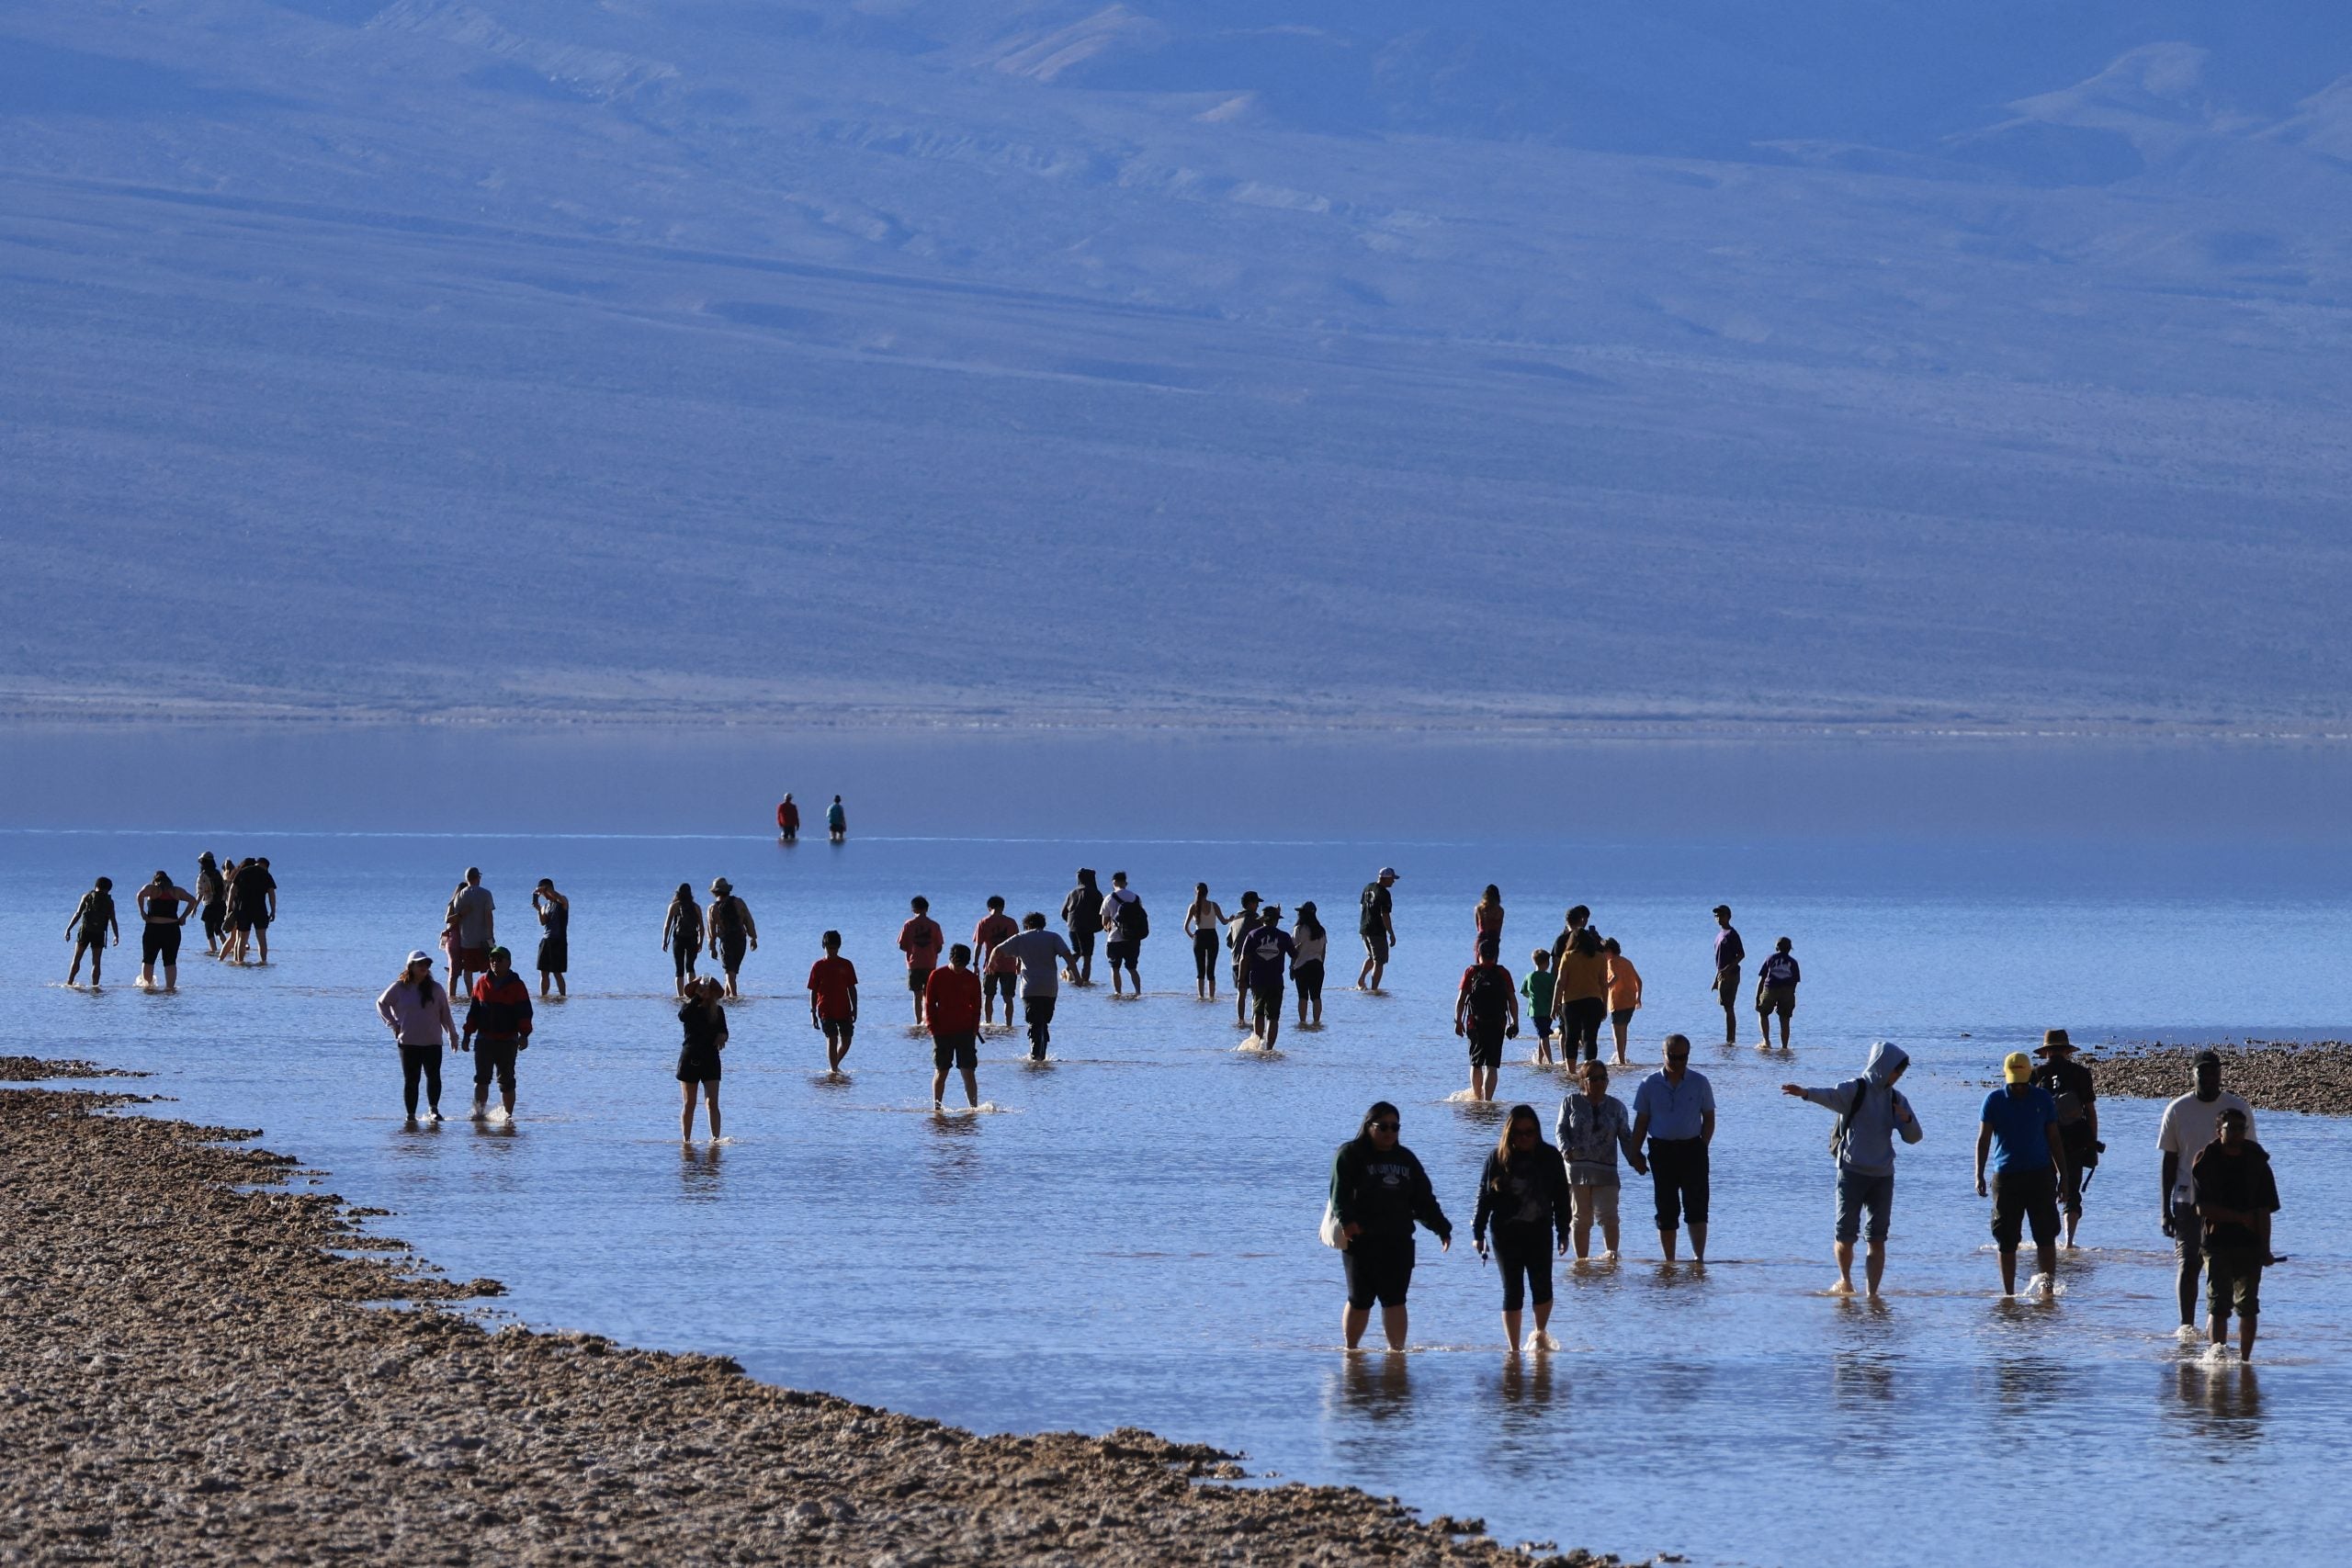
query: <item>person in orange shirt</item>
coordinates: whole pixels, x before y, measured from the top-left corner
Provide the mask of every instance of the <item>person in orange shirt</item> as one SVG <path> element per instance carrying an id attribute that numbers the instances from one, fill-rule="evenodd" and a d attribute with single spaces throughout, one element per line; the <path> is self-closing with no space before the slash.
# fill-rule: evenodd
<path id="1" fill-rule="evenodd" d="M 976 1111 L 979 1105 L 976 1077 L 978 1032 L 980 1025 L 982 1000 L 980 977 L 970 968 L 973 955 L 969 946 L 957 942 L 949 951 L 950 965 L 931 971 L 926 983 L 925 1016 L 933 1042 L 934 1079 L 933 1084 L 934 1113 L 944 1111 L 944 1092 L 951 1068 L 960 1071 L 969 1104 Z"/>
<path id="2" fill-rule="evenodd" d="M 928 899 L 919 895 L 910 900 L 911 917 L 902 926 L 897 944 L 906 958 L 909 988 L 912 996 L 913 1021 L 919 1027 L 925 1023 L 927 984 L 941 957 L 944 936 L 944 930 L 928 914 Z"/>
<path id="3" fill-rule="evenodd" d="M 1607 1007 L 1614 1039 L 1614 1065 L 1627 1066 L 1628 1032 L 1633 1013 L 1642 1006 L 1642 982 L 1639 974 L 1623 955 L 1619 942 L 1614 938 L 1603 940 L 1601 951 L 1606 962 Z"/>
<path id="4" fill-rule="evenodd" d="M 840 955 L 842 938 L 838 931 L 827 930 L 820 938 L 824 955 L 813 964 L 808 980 L 812 1026 L 822 1032 L 827 1043 L 828 1072 L 837 1074 L 854 1039 L 858 1006 L 856 970 L 852 963 Z"/>

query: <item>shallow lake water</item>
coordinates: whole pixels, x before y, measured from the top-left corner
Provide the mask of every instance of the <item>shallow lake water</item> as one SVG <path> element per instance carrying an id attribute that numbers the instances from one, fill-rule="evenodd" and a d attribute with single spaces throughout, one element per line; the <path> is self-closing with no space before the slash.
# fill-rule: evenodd
<path id="1" fill-rule="evenodd" d="M 673 838 L 0 833 L 0 1049 L 143 1068 L 162 1112 L 264 1131 L 453 1275 L 501 1278 L 521 1320 L 735 1356 L 754 1374 L 988 1429 L 1146 1427 L 1245 1452 L 1253 1472 L 1391 1493 L 1427 1511 L 1485 1517 L 1498 1537 L 1717 1562 L 2007 1562 L 2030 1549 L 2085 1563 L 2136 1563 L 2201 1537 L 2255 1562 L 2332 1559 L 2352 1517 L 2335 1484 L 2352 1421 L 2352 1269 L 2343 1224 L 2352 1179 L 2341 1122 L 2264 1114 L 2284 1201 L 2256 1368 L 2209 1369 L 2174 1342 L 2170 1249 L 2156 1228 L 2155 1102 L 2103 1101 L 2108 1156 L 2054 1303 L 2000 1301 L 1984 1208 L 1970 1184 L 1977 1106 L 2003 1055 L 2062 1023 L 2084 1042 L 2333 1034 L 2352 1021 L 2352 856 L 2333 848 L 1908 841 L 1482 843 L 1058 842 L 1043 840 Z M 1467 1077 L 1449 1015 L 1479 886 L 1503 884 L 1512 969 L 1582 901 L 1646 977 L 1633 1053 L 1648 1062 L 1668 1030 L 1690 1032 L 1721 1102 L 1709 1267 L 1660 1267 L 1643 1181 L 1628 1184 L 1624 1262 L 1560 1269 L 1556 1355 L 1515 1360 L 1501 1349 L 1497 1277 L 1467 1246 L 1475 1181 L 1501 1111 L 1450 1100 Z M 990 892 L 1052 914 L 1077 864 L 1130 871 L 1154 913 L 1141 1002 L 1066 989 L 1050 1065 L 1031 1067 L 1012 1034 L 983 1044 L 983 1116 L 930 1117 L 928 1043 L 912 1034 L 893 936 L 913 892 L 963 941 Z M 410 946 L 434 947 L 440 906 L 467 863 L 483 866 L 508 940 L 528 960 L 528 887 L 547 874 L 573 897 L 571 999 L 542 1010 L 514 1128 L 401 1127 L 396 1055 L 370 1005 Z M 1451 1256 L 1423 1240 L 1408 1357 L 1340 1352 L 1339 1259 L 1315 1240 L 1330 1152 L 1376 1098 L 1393 1099 L 1461 1236 Z M 187 882 L 205 849 L 269 854 L 283 890 L 270 966 L 235 972 L 189 953 L 176 997 L 135 992 L 136 943 L 110 952 L 104 994 L 64 990 L 63 922 L 91 874 L 111 874 L 123 900 L 159 864 Z M 1881 1035 L 1904 1043 L 1927 1142 L 1902 1153 L 1888 1299 L 1880 1306 L 1828 1298 L 1829 1113 L 1779 1097 L 1779 1083 L 1842 1080 Z M 1279 1057 L 1241 1055 L 1231 1004 L 1195 1001 L 1181 914 L 1197 878 L 1230 908 L 1246 885 L 1289 907 L 1313 897 L 1336 933 L 1325 1030 L 1284 1034 Z M 669 964 L 657 941 L 669 889 L 729 875 L 760 922 L 726 1060 L 727 1145 L 680 1148 Z M 1788 934 L 1806 968 L 1792 1060 L 1725 1047 L 1706 984 L 1716 901 L 1732 903 L 1752 954 Z M 830 925 L 865 979 L 864 1021 L 843 1079 L 828 1082 L 800 985 Z M 1397 863 L 1400 946 L 1383 998 L 1351 992 L 1355 893 L 1381 862 Z M 1499 1092 L 1554 1115 L 1563 1081 L 1513 1059 Z M 463 1109 L 467 1058 L 451 1056 L 444 1109 Z"/>

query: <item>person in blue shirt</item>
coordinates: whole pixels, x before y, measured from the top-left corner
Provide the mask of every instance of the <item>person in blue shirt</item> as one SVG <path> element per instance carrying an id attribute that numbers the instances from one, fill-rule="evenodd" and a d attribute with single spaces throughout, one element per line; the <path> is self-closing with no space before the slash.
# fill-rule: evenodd
<path id="1" fill-rule="evenodd" d="M 1691 1047 L 1687 1036 L 1675 1032 L 1664 1040 L 1664 1068 L 1646 1077 L 1636 1090 L 1632 1140 L 1637 1150 L 1645 1138 L 1662 1256 L 1668 1263 L 1675 1260 L 1678 1226 L 1687 1224 L 1694 1264 L 1703 1265 L 1709 1205 L 1709 1149 L 1715 1128 L 1715 1108 L 1711 1086 L 1705 1077 L 1687 1067 Z"/>
<path id="2" fill-rule="evenodd" d="M 1975 1157 L 1976 1192 L 1981 1197 L 1987 1195 L 1987 1156 L 1991 1155 L 1992 1231 L 1998 1249 L 2004 1296 L 2016 1295 L 2017 1254 L 2024 1224 L 2030 1220 L 2036 1243 L 2037 1273 L 2029 1285 L 2029 1293 L 2055 1294 L 2056 1244 L 2061 1224 L 2058 1210 L 2058 1178 L 2064 1160 L 2055 1099 L 2031 1081 L 2033 1063 L 2023 1052 L 2012 1052 L 2004 1059 L 2005 1086 L 1989 1093 L 1984 1103 Z"/>

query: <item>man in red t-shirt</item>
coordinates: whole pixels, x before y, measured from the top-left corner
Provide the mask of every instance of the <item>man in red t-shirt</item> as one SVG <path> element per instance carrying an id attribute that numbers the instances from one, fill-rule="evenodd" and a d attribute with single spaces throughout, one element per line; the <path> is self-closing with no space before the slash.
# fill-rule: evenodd
<path id="1" fill-rule="evenodd" d="M 842 939 L 839 931 L 827 930 L 820 937 L 825 954 L 812 967 L 807 983 L 810 993 L 812 1023 L 826 1038 L 829 1072 L 838 1072 L 853 1041 L 858 1004 L 856 971 L 851 962 L 840 956 Z"/>
<path id="2" fill-rule="evenodd" d="M 999 951 L 1003 941 L 1017 934 L 1020 927 L 1005 911 L 1005 899 L 1001 896 L 992 896 L 986 901 L 989 912 L 975 927 L 972 942 L 981 973 L 983 991 L 982 1022 L 993 1022 L 996 998 L 1001 994 L 1004 1004 L 1004 1021 L 1008 1027 L 1012 1023 L 1015 986 L 1020 967 L 1016 956 Z"/>
<path id="3" fill-rule="evenodd" d="M 979 977 L 970 968 L 972 949 L 959 942 L 950 950 L 950 967 L 932 971 L 926 986 L 925 1014 L 934 1044 L 933 1111 L 942 1111 L 944 1092 L 950 1066 L 960 1069 L 969 1104 L 976 1110 L 979 1103 L 977 1089 L 977 1034 L 981 1016 L 982 998 Z"/>
<path id="4" fill-rule="evenodd" d="M 791 794 L 787 793 L 776 809 L 776 818 L 780 837 L 786 842 L 796 842 L 800 825 L 800 812 Z"/>
<path id="5" fill-rule="evenodd" d="M 909 988 L 913 998 L 914 1024 L 921 1026 L 925 1023 L 925 1001 L 927 983 L 938 964 L 944 942 L 944 930 L 928 916 L 928 898 L 917 895 L 910 902 L 912 917 L 902 925 L 898 944 L 906 958 Z"/>

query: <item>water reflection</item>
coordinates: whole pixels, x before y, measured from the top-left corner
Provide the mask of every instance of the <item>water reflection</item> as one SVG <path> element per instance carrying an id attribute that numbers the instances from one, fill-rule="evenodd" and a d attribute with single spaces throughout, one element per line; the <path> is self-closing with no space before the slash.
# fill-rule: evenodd
<path id="1" fill-rule="evenodd" d="M 1506 1430 L 1516 1432 L 1533 1430 L 1550 1416 L 1554 1395 L 1554 1355 L 1506 1355 L 1500 1373 L 1499 1393 L 1504 1410 Z"/>
<path id="2" fill-rule="evenodd" d="M 681 1192 L 685 1201 L 699 1202 L 713 1202 L 720 1194 L 719 1176 L 722 1157 L 721 1146 L 715 1144 L 700 1147 L 689 1143 L 681 1145 Z"/>
<path id="3" fill-rule="evenodd" d="M 2243 1363 L 2213 1365 L 2199 1359 L 2183 1360 L 2175 1370 L 2173 1382 L 2176 1401 L 2169 1408 L 2172 1414 L 2186 1418 L 2199 1436 L 2238 1442 L 2259 1440 L 2264 1435 L 2262 1395 L 2255 1367 Z"/>
<path id="4" fill-rule="evenodd" d="M 1382 1423 L 1408 1416 L 1412 1391 L 1410 1356 L 1394 1351 L 1366 1351 L 1344 1354 L 1338 1377 L 1336 1398 L 1330 1401 L 1342 1417 Z"/>
<path id="5" fill-rule="evenodd" d="M 1840 1352 L 1832 1361 L 1831 1391 L 1833 1401 L 1840 1406 L 1849 1408 L 1890 1402 L 1894 1398 L 1896 1369 L 1894 1358 L 1881 1353 Z"/>

